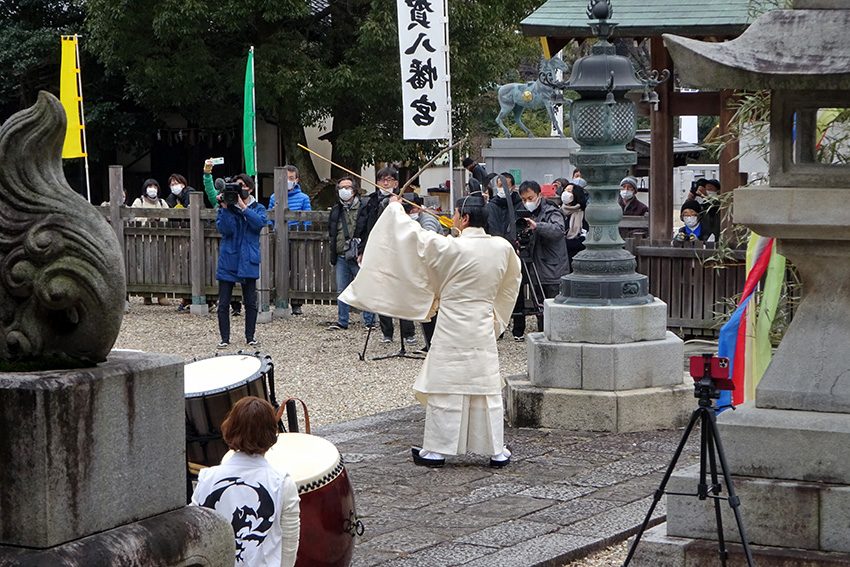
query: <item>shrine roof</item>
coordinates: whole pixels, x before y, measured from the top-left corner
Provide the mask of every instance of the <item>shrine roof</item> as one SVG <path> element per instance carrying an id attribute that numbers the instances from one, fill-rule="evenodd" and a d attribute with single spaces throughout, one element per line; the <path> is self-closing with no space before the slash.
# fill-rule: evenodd
<path id="1" fill-rule="evenodd" d="M 611 21 L 619 24 L 614 31 L 613 37 L 652 37 L 667 33 L 690 37 L 706 37 L 727 38 L 739 36 L 753 20 L 749 12 L 750 1 L 746 0 L 701 0 L 697 5 L 681 0 L 614 0 Z M 548 0 L 520 24 L 525 36 L 557 38 L 563 40 L 581 39 L 592 37 L 586 12 L 589 0 Z"/>

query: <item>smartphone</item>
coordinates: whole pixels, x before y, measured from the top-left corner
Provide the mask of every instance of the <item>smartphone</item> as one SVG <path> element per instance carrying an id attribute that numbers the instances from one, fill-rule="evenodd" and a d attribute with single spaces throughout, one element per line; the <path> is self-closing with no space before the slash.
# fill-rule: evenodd
<path id="1" fill-rule="evenodd" d="M 219 157 L 217 158 L 210 158 L 213 165 L 223 165 L 224 163 L 224 159 L 223 157 Z"/>
<path id="2" fill-rule="evenodd" d="M 697 382 L 704 378 L 707 374 L 713 379 L 715 386 L 718 390 L 735 390 L 734 381 L 729 376 L 729 359 L 726 357 L 720 357 L 707 354 L 699 356 L 692 356 L 689 360 L 689 370 L 692 377 Z"/>

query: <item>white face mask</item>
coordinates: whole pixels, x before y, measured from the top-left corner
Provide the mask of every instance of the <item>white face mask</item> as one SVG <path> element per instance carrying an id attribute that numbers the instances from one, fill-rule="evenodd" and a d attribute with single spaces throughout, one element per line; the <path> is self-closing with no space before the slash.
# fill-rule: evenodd
<path id="1" fill-rule="evenodd" d="M 529 202 L 525 202 L 524 205 L 526 209 L 530 212 L 533 212 L 538 208 L 540 201 L 539 197 L 537 200 Z"/>
<path id="2" fill-rule="evenodd" d="M 380 188 L 380 191 L 383 196 L 389 196 L 393 194 L 393 191 L 391 190 L 386 190 L 382 188 Z"/>
<path id="3" fill-rule="evenodd" d="M 707 191 L 707 196 L 712 197 L 718 196 L 717 195 L 717 191 Z"/>
<path id="4" fill-rule="evenodd" d="M 151 199 L 155 199 L 157 196 L 158 192 L 156 188 L 148 188 L 147 187 L 146 192 L 147 197 Z"/>
<path id="5" fill-rule="evenodd" d="M 170 186 L 172 194 L 177 195 L 181 193 L 183 189 L 183 185 L 181 184 L 175 184 Z"/>
<path id="6" fill-rule="evenodd" d="M 497 187 L 495 191 L 497 196 L 503 198 L 505 198 L 505 192 L 504 188 L 501 187 Z"/>
<path id="7" fill-rule="evenodd" d="M 339 199 L 346 202 L 352 198 L 353 194 L 353 189 L 344 188 L 338 190 Z"/>
<path id="8" fill-rule="evenodd" d="M 412 213 L 414 214 L 409 214 L 409 217 L 413 220 L 417 222 L 420 216 L 420 213 Z"/>
<path id="9" fill-rule="evenodd" d="M 629 190 L 621 190 L 620 193 L 621 198 L 625 201 L 631 200 L 634 196 L 634 192 Z"/>
<path id="10" fill-rule="evenodd" d="M 690 216 L 686 217 L 684 217 L 684 221 L 686 226 L 693 229 L 695 227 L 696 227 L 699 221 L 698 217 Z"/>
<path id="11" fill-rule="evenodd" d="M 565 191 L 561 194 L 561 200 L 563 204 L 568 204 L 572 203 L 573 199 L 573 194 Z"/>
<path id="12" fill-rule="evenodd" d="M 297 181 L 289 180 L 287 182 L 288 190 L 290 191 L 294 189 L 296 182 Z"/>

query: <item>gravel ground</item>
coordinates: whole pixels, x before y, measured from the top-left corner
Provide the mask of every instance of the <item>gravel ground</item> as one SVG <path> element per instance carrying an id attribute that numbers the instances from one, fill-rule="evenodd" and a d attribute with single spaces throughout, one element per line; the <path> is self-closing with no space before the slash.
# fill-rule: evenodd
<path id="1" fill-rule="evenodd" d="M 625 541 L 617 545 L 608 548 L 597 553 L 575 561 L 564 566 L 565 567 L 596 567 L 621 566 L 627 556 L 629 548 L 628 541 Z"/>
<path id="2" fill-rule="evenodd" d="M 328 331 L 321 323 L 336 320 L 336 305 L 303 305 L 303 315 L 258 325 L 256 335 L 262 346 L 250 348 L 244 343 L 244 316 L 231 318 L 231 347 L 222 352 L 236 352 L 240 349 L 270 355 L 275 367 L 275 388 L 278 402 L 290 396 L 302 399 L 310 410 L 311 426 L 316 426 L 343 421 L 414 404 L 412 385 L 423 361 L 403 358 L 373 361 L 372 357 L 398 353 L 400 348 L 398 321 L 393 344 L 379 344 L 380 330 L 372 331 L 364 362 L 359 360 L 367 334 L 359 315 L 352 311 L 351 324 L 348 330 Z M 171 306 L 143 305 L 141 298 L 132 297 L 130 312 L 125 314 L 120 333 L 114 348 L 142 350 L 176 355 L 188 362 L 213 355 L 220 339 L 215 313 L 200 317 L 176 311 L 177 300 Z M 505 339 L 498 341 L 502 374 L 506 376 L 526 372 L 526 351 L 524 343 L 513 341 L 507 332 Z M 424 345 L 420 324 L 415 324 L 419 344 L 407 348 L 408 352 Z M 536 323 L 529 318 L 527 329 L 536 330 Z"/>

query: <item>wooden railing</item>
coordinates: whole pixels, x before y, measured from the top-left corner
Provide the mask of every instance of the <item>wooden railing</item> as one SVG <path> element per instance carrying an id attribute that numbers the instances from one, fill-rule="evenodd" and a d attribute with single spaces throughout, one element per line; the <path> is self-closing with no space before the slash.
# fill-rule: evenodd
<path id="1" fill-rule="evenodd" d="M 118 206 L 102 207 L 103 215 L 112 222 L 123 244 L 128 293 L 134 295 L 165 295 L 188 298 L 197 305 L 217 296 L 216 268 L 220 238 L 215 226 L 216 210 L 203 208 L 201 193 L 192 194 L 189 209 L 140 209 Z M 700 262 L 714 254 L 714 244 L 672 244 L 668 241 L 650 241 L 639 237 L 626 239 L 626 246 L 637 258 L 637 271 L 649 277 L 650 293 L 668 304 L 668 327 L 684 334 L 716 335 L 717 314 L 729 310 L 726 299 L 741 292 L 745 277 L 744 250 L 733 251 L 732 259 L 721 266 Z M 334 267 L 330 263 L 330 249 L 328 237 L 328 211 L 286 211 L 285 176 L 276 171 L 277 202 L 283 207 L 268 214 L 278 229 L 264 228 L 260 239 L 262 262 L 258 286 L 260 311 L 286 309 L 291 298 L 296 298 L 308 303 L 332 303 L 337 295 Z M 121 199 L 119 171 L 115 171 L 113 190 L 118 189 L 118 203 Z M 280 231 L 290 221 L 297 221 L 299 226 Z M 629 219 L 638 224 L 646 219 Z"/>
<path id="2" fill-rule="evenodd" d="M 746 275 L 744 250 L 731 251 L 731 258 L 720 264 L 706 260 L 715 254 L 715 243 L 672 244 L 668 241 L 651 241 L 638 237 L 626 239 L 626 248 L 635 255 L 637 262 L 637 272 L 648 276 L 651 294 L 668 304 L 668 328 L 679 330 L 684 334 L 701 335 L 715 335 L 719 317 L 731 308 L 725 300 L 738 294 L 742 291 Z"/>

